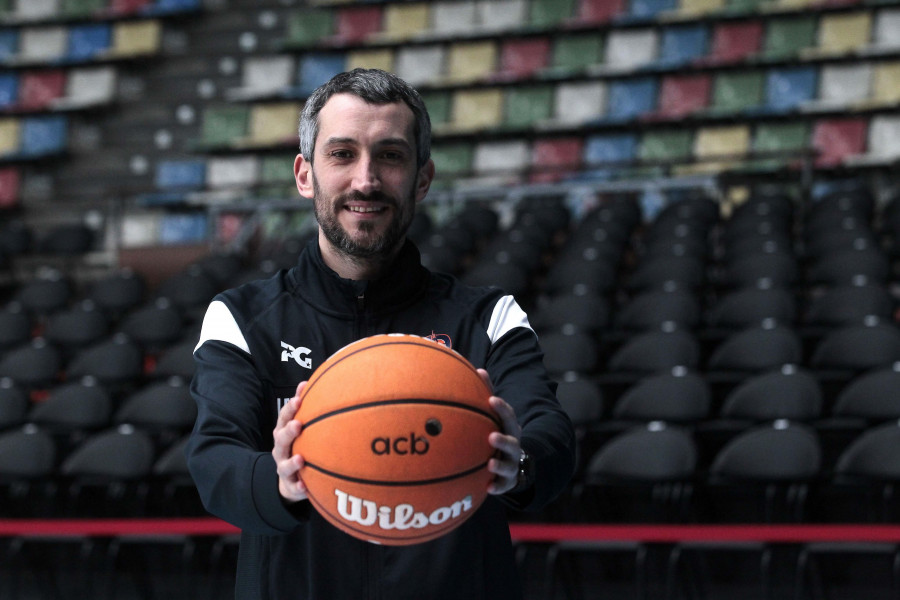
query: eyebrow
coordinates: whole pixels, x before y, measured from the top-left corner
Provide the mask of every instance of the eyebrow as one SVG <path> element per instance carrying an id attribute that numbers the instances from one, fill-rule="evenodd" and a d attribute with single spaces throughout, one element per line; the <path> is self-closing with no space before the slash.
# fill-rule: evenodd
<path id="1" fill-rule="evenodd" d="M 388 146 L 402 146 L 411 150 L 412 146 L 405 138 L 386 138 L 376 142 L 375 147 Z M 349 137 L 331 137 L 324 141 L 322 145 L 324 147 L 333 145 L 348 144 L 356 145 L 358 143 L 356 139 Z"/>

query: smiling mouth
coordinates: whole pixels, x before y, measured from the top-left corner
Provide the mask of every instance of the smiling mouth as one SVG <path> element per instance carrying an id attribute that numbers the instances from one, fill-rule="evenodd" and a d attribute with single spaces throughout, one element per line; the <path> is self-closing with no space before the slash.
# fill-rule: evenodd
<path id="1" fill-rule="evenodd" d="M 356 213 L 372 213 L 381 212 L 387 209 L 384 207 L 375 207 L 353 206 L 346 206 L 347 210 Z"/>

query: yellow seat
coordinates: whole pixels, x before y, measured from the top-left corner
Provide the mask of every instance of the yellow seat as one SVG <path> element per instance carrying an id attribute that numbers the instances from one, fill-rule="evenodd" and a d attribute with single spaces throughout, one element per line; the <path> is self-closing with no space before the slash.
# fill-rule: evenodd
<path id="1" fill-rule="evenodd" d="M 502 119 L 504 99 L 502 90 L 494 88 L 489 89 L 469 90 L 459 91 L 455 94 L 452 107 L 450 128 L 459 131 L 472 131 L 495 127 L 501 123 Z"/>
<path id="2" fill-rule="evenodd" d="M 394 71 L 394 53 L 392 49 L 382 49 L 360 50 L 348 52 L 346 59 L 346 67 L 348 71 L 357 68 L 374 68 L 392 72 Z"/>
<path id="3" fill-rule="evenodd" d="M 256 105 L 251 109 L 249 131 L 250 137 L 249 141 L 252 146 L 268 146 L 290 142 L 298 137 L 297 128 L 298 117 L 301 107 L 299 103 L 288 102 L 290 103 L 264 104 Z"/>
<path id="4" fill-rule="evenodd" d="M 495 71 L 497 62 L 497 44 L 492 41 L 481 41 L 477 42 L 459 42 L 452 45 L 449 50 L 447 80 L 451 83 L 468 83 L 486 79 Z"/>
<path id="5" fill-rule="evenodd" d="M 159 52 L 162 27 L 158 20 L 143 20 L 145 21 L 122 22 L 116 23 L 113 28 L 113 41 L 110 53 L 115 56 L 130 56 L 151 55 Z"/>

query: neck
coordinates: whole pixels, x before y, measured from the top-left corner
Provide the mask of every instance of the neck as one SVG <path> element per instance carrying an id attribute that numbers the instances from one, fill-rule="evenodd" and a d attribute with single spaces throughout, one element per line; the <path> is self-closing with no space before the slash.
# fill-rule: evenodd
<path id="1" fill-rule="evenodd" d="M 356 257 L 342 252 L 320 236 L 319 241 L 319 246 L 323 261 L 328 267 L 338 274 L 341 278 L 353 280 L 366 280 L 370 281 L 380 279 L 385 270 L 394 260 L 398 254 L 403 244 L 402 242 L 389 252 L 375 256 L 367 257 Z"/>

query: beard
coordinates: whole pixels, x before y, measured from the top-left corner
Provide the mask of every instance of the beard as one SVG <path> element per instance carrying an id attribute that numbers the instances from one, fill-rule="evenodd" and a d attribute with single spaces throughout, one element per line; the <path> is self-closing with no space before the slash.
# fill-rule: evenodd
<path id="1" fill-rule="evenodd" d="M 353 192 L 331 199 L 325 198 L 315 179 L 313 181 L 315 217 L 323 233 L 332 246 L 345 256 L 357 259 L 386 258 L 392 255 L 394 250 L 401 244 L 412 221 L 415 203 L 415 190 L 411 191 L 405 202 L 381 192 L 374 192 L 368 195 L 358 192 Z M 338 221 L 338 212 L 345 202 L 354 200 L 363 201 L 377 201 L 387 204 L 396 212 L 384 233 L 379 235 L 375 231 L 376 224 L 361 222 L 356 233 L 348 232 Z"/>

